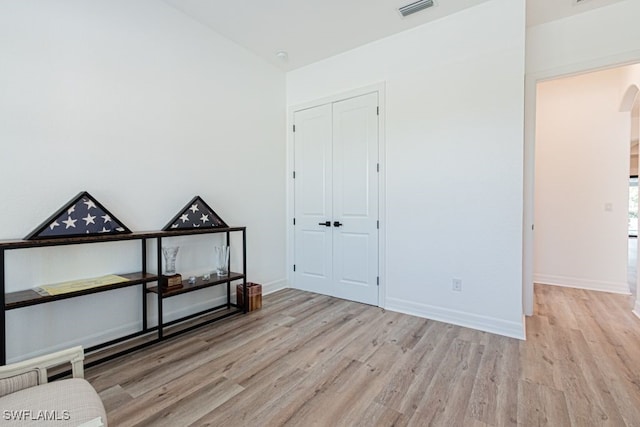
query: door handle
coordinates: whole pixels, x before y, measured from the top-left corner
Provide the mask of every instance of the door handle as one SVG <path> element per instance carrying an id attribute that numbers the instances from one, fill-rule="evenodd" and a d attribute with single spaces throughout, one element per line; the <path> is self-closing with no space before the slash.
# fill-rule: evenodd
<path id="1" fill-rule="evenodd" d="M 321 222 L 317 224 L 319 225 L 329 227 L 331 226 L 331 222 L 329 221 L 324 221 L 326 222 Z"/>
<path id="2" fill-rule="evenodd" d="M 338 221 L 334 221 L 333 226 L 335 227 L 339 227 L 343 225 L 343 224 Z"/>

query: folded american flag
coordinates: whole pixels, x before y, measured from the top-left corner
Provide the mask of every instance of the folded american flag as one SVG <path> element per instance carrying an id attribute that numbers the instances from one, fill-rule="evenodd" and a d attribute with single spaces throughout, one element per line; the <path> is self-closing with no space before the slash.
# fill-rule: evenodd
<path id="1" fill-rule="evenodd" d="M 30 240 L 63 237 L 85 236 L 94 235 L 118 233 L 130 233 L 130 230 L 126 227 L 95 199 L 87 192 L 81 192 L 73 199 L 32 232 L 25 238 Z"/>
<path id="2" fill-rule="evenodd" d="M 162 229 L 166 231 L 180 229 L 209 228 L 216 228 L 227 227 L 227 224 L 197 195 Z"/>

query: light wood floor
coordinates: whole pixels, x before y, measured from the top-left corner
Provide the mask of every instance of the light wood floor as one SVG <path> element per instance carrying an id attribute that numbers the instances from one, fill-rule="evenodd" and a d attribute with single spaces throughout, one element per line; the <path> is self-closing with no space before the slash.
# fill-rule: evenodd
<path id="1" fill-rule="evenodd" d="M 536 285 L 536 315 L 528 319 L 526 342 L 391 312 L 382 309 L 295 290 L 286 290 L 265 297 L 263 310 L 224 321 L 161 344 L 87 370 L 86 376 L 99 392 L 105 404 L 111 426 L 278 426 L 282 425 L 319 426 L 401 426 L 405 425 L 472 426 L 640 426 L 640 320 L 630 313 L 628 296 Z"/>

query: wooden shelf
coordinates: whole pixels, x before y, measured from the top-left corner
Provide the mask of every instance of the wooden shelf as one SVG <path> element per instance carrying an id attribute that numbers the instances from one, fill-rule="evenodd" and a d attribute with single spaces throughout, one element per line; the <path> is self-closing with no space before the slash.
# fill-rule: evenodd
<path id="1" fill-rule="evenodd" d="M 33 289 L 24 290 L 5 294 L 5 310 L 9 310 L 24 307 L 65 299 L 107 291 L 159 280 L 156 274 L 144 274 L 140 272 L 135 273 L 120 274 L 118 275 L 129 279 L 125 282 L 119 283 L 57 295 L 42 295 L 38 293 Z"/>
<path id="2" fill-rule="evenodd" d="M 66 245 L 131 240 L 150 239 L 186 235 L 208 234 L 238 231 L 243 231 L 247 227 L 221 227 L 219 228 L 200 228 L 184 230 L 159 231 L 137 232 L 131 233 L 107 234 L 95 236 L 88 236 L 61 238 L 56 238 L 33 240 L 0 240 L 0 249 L 16 249 Z"/>
<path id="3" fill-rule="evenodd" d="M 229 275 L 223 276 L 212 275 L 210 280 L 205 280 L 200 277 L 199 276 L 194 284 L 188 283 L 188 280 L 183 280 L 181 288 L 170 289 L 161 292 L 162 298 L 167 298 L 186 293 L 218 285 L 237 280 L 244 279 L 245 275 L 241 273 L 230 272 Z M 154 293 L 158 294 L 158 286 L 148 287 L 148 291 Z"/>

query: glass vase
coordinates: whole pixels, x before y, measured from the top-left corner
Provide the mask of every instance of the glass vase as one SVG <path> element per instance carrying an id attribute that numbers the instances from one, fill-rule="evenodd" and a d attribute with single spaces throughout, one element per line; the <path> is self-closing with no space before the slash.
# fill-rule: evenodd
<path id="1" fill-rule="evenodd" d="M 229 272 L 228 268 L 229 256 L 229 246 L 221 246 L 219 247 L 215 247 L 216 263 L 217 267 L 216 272 L 218 276 L 226 276 Z"/>
<path id="2" fill-rule="evenodd" d="M 176 274 L 176 269 L 175 265 L 178 251 L 180 246 L 172 246 L 170 247 L 163 247 L 162 250 L 165 261 L 165 269 L 164 274 L 169 276 Z"/>

